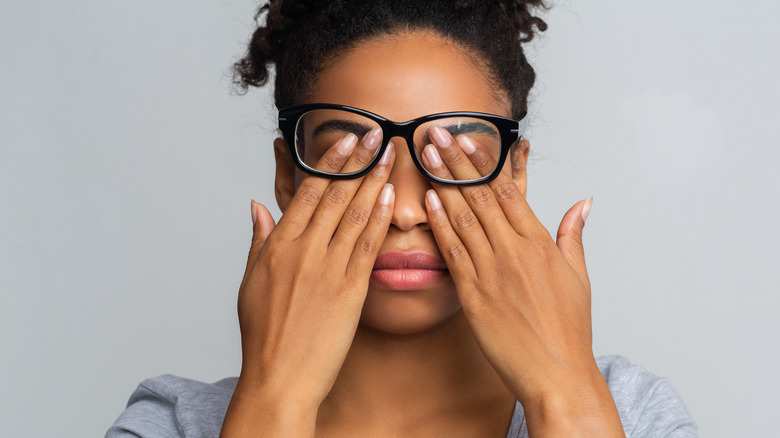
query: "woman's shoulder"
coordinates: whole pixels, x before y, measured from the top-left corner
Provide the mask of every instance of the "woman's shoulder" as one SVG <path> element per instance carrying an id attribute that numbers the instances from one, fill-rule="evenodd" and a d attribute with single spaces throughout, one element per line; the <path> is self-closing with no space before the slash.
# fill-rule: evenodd
<path id="1" fill-rule="evenodd" d="M 608 385 L 620 415 L 626 435 L 633 437 L 697 437 L 697 428 L 684 403 L 667 379 L 654 375 L 641 366 L 632 363 L 623 356 L 605 356 L 597 358 L 597 364 Z"/>
<path id="2" fill-rule="evenodd" d="M 126 408 L 106 434 L 106 438 L 123 437 L 218 437 L 231 396 L 237 383 L 237 377 L 226 378 L 214 383 L 207 383 L 167 374 L 142 381 L 130 397 Z"/>

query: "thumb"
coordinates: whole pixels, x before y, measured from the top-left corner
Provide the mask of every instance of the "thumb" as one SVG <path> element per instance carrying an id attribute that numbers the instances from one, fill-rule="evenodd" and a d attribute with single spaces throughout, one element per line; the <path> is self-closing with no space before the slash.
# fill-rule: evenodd
<path id="1" fill-rule="evenodd" d="M 590 284 L 586 267 L 582 236 L 582 232 L 593 202 L 593 197 L 579 202 L 567 211 L 562 220 L 558 230 L 556 244 L 569 264 L 577 273 L 581 280 L 589 289 Z"/>
<path id="2" fill-rule="evenodd" d="M 275 223 L 273 218 L 267 208 L 262 204 L 252 200 L 251 203 L 251 209 L 253 224 L 253 234 L 247 264 L 247 272 L 251 266 L 253 266 L 262 247 L 270 233 L 275 227 Z"/>

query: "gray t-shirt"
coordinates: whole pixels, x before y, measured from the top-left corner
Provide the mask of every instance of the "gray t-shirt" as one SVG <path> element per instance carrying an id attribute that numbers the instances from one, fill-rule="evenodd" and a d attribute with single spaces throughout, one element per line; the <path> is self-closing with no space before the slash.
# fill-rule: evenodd
<path id="1" fill-rule="evenodd" d="M 170 375 L 163 375 L 142 382 L 131 396 L 126 409 L 106 434 L 106 438 L 132 437 L 151 438 L 217 438 L 231 397 L 237 383 L 237 377 L 224 379 L 212 384 L 195 381 Z M 618 356 L 605 356 L 597 359 L 597 363 L 608 385 L 618 409 L 627 438 L 654 438 L 658 437 L 679 438 L 697 437 L 697 429 L 683 402 L 666 379 L 654 376 L 638 365 L 633 365 L 625 358 Z M 528 438 L 522 406 L 516 403 L 507 438 Z"/>

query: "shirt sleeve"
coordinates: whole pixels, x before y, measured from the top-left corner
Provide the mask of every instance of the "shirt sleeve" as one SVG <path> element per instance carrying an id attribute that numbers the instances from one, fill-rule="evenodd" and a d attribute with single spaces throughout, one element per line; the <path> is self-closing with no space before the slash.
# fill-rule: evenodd
<path id="1" fill-rule="evenodd" d="M 130 398 L 126 409 L 106 433 L 105 438 L 183 438 L 175 413 L 175 401 L 146 386 L 145 382 L 140 384 Z"/>
<path id="2" fill-rule="evenodd" d="M 162 375 L 142 382 L 131 396 L 126 409 L 106 433 L 105 438 L 215 438 L 219 436 L 224 417 L 237 381 L 235 377 L 227 378 L 215 383 L 206 383 L 170 375 Z"/>
<path id="3" fill-rule="evenodd" d="M 696 438 L 698 434 L 696 425 L 682 400 L 667 379 L 653 375 L 640 366 L 632 364 L 625 358 L 618 356 L 598 358 L 598 364 L 607 382 L 619 412 L 627 438 Z"/>
<path id="4" fill-rule="evenodd" d="M 628 436 L 640 438 L 646 437 L 683 438 L 697 438 L 697 429 L 683 402 L 667 380 L 659 379 L 652 392 L 648 395 L 645 406 L 640 415 L 634 428 Z"/>

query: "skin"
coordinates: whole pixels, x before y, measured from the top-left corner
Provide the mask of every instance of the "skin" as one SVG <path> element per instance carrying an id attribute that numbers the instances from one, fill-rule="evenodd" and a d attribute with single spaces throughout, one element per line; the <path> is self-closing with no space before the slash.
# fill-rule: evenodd
<path id="1" fill-rule="evenodd" d="M 277 225 L 263 205 L 252 203 L 254 234 L 238 304 L 243 354 L 242 372 L 223 425 L 221 437 L 277 436 L 282 437 L 397 436 L 505 437 L 516 399 L 523 404 L 530 436 L 624 436 L 617 410 L 591 351 L 590 289 L 580 237 L 591 202 L 579 201 L 564 215 L 555 241 L 525 202 L 527 143 L 504 167 L 499 178 L 488 184 L 465 188 L 433 185 L 416 170 L 403 139 L 395 137 L 384 161 L 363 179 L 335 181 L 301 175 L 295 168 L 282 139 L 276 141 L 276 198 L 284 214 Z M 443 111 L 474 111 L 509 116 L 509 104 L 464 49 L 428 33 L 414 32 L 366 41 L 333 59 L 318 75 L 309 100 L 360 107 L 398 122 Z M 421 250 L 445 259 L 451 275 L 430 289 L 399 293 L 370 285 L 369 278 L 376 255 L 396 250 Z M 489 160 L 469 139 L 434 130 L 423 163 L 437 175 L 470 176 L 490 165 Z M 371 156 L 378 132 L 359 139 L 349 135 L 335 144 L 322 160 L 329 169 L 352 169 Z"/>

